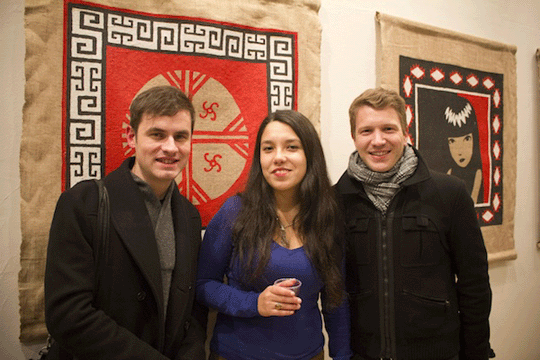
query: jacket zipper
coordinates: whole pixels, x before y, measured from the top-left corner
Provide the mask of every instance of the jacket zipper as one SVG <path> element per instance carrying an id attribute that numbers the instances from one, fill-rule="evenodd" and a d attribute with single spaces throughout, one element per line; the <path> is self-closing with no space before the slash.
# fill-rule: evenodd
<path id="1" fill-rule="evenodd" d="M 379 250 L 378 272 L 383 275 L 380 279 L 380 284 L 379 297 L 383 299 L 379 301 L 381 315 L 380 313 L 381 341 L 381 357 L 390 359 L 395 358 L 395 336 L 394 323 L 395 323 L 392 298 L 394 289 L 392 272 L 393 270 L 393 258 L 391 245 L 388 240 L 391 236 L 387 231 L 391 231 L 393 215 L 388 218 L 387 214 L 392 214 L 395 207 L 397 192 L 388 207 L 386 214 L 382 214 L 380 211 L 376 210 L 379 217 L 379 231 L 380 237 Z M 370 199 L 365 195 L 362 196 L 374 207 Z"/>
<path id="2" fill-rule="evenodd" d="M 391 302 L 392 291 L 390 274 L 391 270 L 391 263 L 390 248 L 388 233 L 388 219 L 386 215 L 381 215 L 380 231 L 381 237 L 380 249 L 381 253 L 381 267 L 382 281 L 381 285 L 382 289 L 382 304 L 381 309 L 382 313 L 381 326 L 382 331 L 381 336 L 381 348 L 383 357 L 392 358 L 392 338 L 391 334 L 392 324 L 392 300 Z"/>
<path id="3" fill-rule="evenodd" d="M 392 231 L 393 227 L 394 211 L 396 204 L 396 195 L 389 205 L 386 214 L 380 213 L 380 232 L 381 236 L 380 251 L 380 266 L 379 270 L 382 275 L 382 281 L 381 285 L 382 291 L 380 295 L 384 298 L 381 304 L 381 356 L 384 358 L 395 358 L 396 352 L 394 297 L 394 273 L 393 256 L 394 252 L 393 248 L 394 244 Z"/>

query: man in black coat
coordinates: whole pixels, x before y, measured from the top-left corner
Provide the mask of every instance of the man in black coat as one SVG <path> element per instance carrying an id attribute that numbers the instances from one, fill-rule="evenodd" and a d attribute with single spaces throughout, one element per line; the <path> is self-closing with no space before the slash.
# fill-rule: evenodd
<path id="1" fill-rule="evenodd" d="M 356 149 L 351 155 L 348 168 L 335 186 L 347 221 L 347 237 L 346 286 L 350 297 L 352 344 L 355 360 L 389 359 L 410 360 L 487 360 L 489 356 L 489 315 L 491 307 L 491 291 L 489 283 L 487 255 L 472 199 L 461 179 L 429 170 L 419 153 L 407 143 L 407 127 L 404 100 L 394 91 L 378 88 L 367 90 L 354 100 L 349 110 L 351 130 Z"/>
<path id="2" fill-rule="evenodd" d="M 63 193 L 58 201 L 50 231 L 45 278 L 45 310 L 47 327 L 55 342 L 50 352 L 51 358 L 102 359 L 204 359 L 206 310 L 195 302 L 196 261 L 201 240 L 201 218 L 195 207 L 179 193 L 175 180 L 189 159 L 194 121 L 194 107 L 184 93 L 172 86 L 161 86 L 148 89 L 137 96 L 130 106 L 130 124 L 126 133 L 127 144 L 135 150 L 135 156 L 124 161 L 122 165 L 103 179 L 110 201 L 110 230 L 106 250 L 98 255 L 94 248 L 99 243 L 98 206 L 98 189 L 93 181 L 83 181 Z M 99 261 L 99 269 L 95 264 L 95 256 L 104 256 Z"/>

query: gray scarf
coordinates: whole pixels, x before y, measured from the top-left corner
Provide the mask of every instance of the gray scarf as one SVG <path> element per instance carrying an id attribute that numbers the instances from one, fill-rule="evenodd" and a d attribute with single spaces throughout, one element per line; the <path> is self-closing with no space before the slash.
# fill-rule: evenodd
<path id="1" fill-rule="evenodd" d="M 348 175 L 361 182 L 369 198 L 379 211 L 385 214 L 389 205 L 391 200 L 400 188 L 402 183 L 414 173 L 418 164 L 418 159 L 411 146 L 406 145 L 403 154 L 399 161 L 387 172 L 376 172 L 369 169 L 361 159 L 357 151 L 353 152 L 350 157 L 347 171 Z"/>
<path id="2" fill-rule="evenodd" d="M 165 196 L 162 200 L 158 199 L 150 186 L 135 174 L 131 173 L 143 196 L 150 218 L 152 222 L 160 256 L 162 280 L 164 299 L 164 303 L 165 315 L 167 310 L 173 270 L 175 266 L 176 256 L 175 234 L 172 217 L 171 200 L 174 187 L 178 185 L 173 181 L 170 185 Z"/>

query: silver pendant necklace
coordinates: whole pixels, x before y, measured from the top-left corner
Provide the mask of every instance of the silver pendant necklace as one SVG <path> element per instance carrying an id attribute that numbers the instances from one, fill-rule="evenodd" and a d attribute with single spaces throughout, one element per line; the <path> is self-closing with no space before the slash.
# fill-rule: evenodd
<path id="1" fill-rule="evenodd" d="M 287 228 L 292 226 L 294 222 L 290 224 L 284 226 L 281 222 L 279 218 L 280 217 L 276 218 L 280 226 L 280 237 L 283 244 L 287 247 L 289 247 L 289 243 L 286 234 L 286 230 Z"/>

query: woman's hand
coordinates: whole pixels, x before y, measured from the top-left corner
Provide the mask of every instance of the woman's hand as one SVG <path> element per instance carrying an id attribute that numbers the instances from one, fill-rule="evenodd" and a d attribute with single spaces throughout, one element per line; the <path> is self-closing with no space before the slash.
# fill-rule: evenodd
<path id="1" fill-rule="evenodd" d="M 277 285 L 270 285 L 258 296 L 258 311 L 260 315 L 264 317 L 275 316 L 288 316 L 293 315 L 296 311 L 300 309 L 302 300 L 300 298 L 296 297 L 294 292 L 286 287 Z"/>

